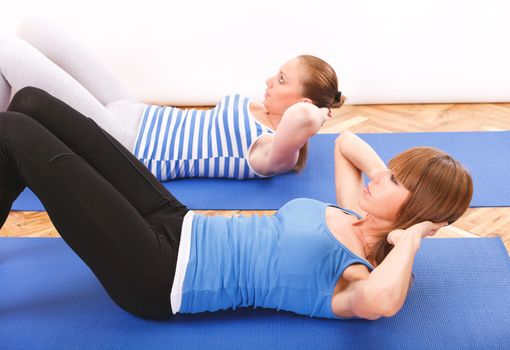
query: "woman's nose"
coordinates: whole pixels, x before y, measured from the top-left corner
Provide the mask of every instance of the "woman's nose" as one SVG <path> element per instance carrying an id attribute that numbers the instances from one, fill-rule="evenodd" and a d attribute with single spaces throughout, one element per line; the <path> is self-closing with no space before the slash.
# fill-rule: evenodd
<path id="1" fill-rule="evenodd" d="M 269 77 L 266 81 L 266 85 L 269 87 L 271 87 L 271 83 L 272 79 L 270 78 Z"/>

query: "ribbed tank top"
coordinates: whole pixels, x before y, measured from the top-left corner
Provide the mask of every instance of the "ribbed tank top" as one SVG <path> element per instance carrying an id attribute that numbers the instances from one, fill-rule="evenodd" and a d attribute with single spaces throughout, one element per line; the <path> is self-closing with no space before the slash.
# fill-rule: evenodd
<path id="1" fill-rule="evenodd" d="M 184 276 L 181 282 L 182 288 L 174 283 L 172 290 L 172 310 L 181 313 L 191 313 L 249 306 L 291 311 L 300 314 L 318 317 L 339 318 L 331 311 L 331 301 L 335 287 L 344 270 L 353 263 L 361 263 L 371 270 L 374 269 L 367 261 L 354 254 L 335 238 L 326 226 L 325 211 L 329 204 L 310 199 L 295 199 L 286 204 L 273 216 L 229 217 L 194 215 L 190 226 L 191 236 L 184 253 L 179 250 L 178 265 L 183 255 L 188 255 Z M 350 214 L 358 215 L 347 210 L 339 208 Z"/>

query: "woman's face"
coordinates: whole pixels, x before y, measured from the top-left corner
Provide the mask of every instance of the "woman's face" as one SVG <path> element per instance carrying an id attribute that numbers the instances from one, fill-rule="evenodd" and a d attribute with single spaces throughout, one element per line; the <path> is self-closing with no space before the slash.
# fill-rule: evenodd
<path id="1" fill-rule="evenodd" d="M 390 170 L 382 170 L 372 175 L 372 180 L 363 191 L 363 192 L 358 204 L 362 210 L 376 218 L 391 222 L 396 222 L 399 210 L 407 198 L 410 192 L 400 183 L 396 179 L 392 174 Z"/>
<path id="2" fill-rule="evenodd" d="M 283 114 L 287 108 L 296 103 L 305 100 L 304 96 L 302 94 L 302 79 L 304 72 L 304 70 L 298 58 L 293 58 L 285 63 L 277 74 L 266 81 L 267 86 L 264 97 L 264 106 L 269 114 L 283 115 Z"/>

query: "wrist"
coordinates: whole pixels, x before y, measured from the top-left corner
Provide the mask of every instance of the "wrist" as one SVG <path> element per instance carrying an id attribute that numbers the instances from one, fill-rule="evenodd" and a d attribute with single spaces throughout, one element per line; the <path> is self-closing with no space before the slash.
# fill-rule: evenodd
<path id="1" fill-rule="evenodd" d="M 407 234 L 404 234 L 400 241 L 404 241 L 402 243 L 408 244 L 412 246 L 415 250 L 418 250 L 421 244 L 422 237 L 420 234 L 413 232 L 407 232 Z"/>
<path id="2" fill-rule="evenodd" d="M 394 246 L 405 245 L 410 245 L 418 249 L 421 243 L 421 236 L 418 235 L 411 231 L 399 229 L 390 232 L 388 242 Z"/>

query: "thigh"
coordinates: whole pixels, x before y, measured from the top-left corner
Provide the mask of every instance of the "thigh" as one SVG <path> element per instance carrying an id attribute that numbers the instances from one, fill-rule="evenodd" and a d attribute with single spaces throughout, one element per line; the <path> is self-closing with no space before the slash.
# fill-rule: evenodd
<path id="1" fill-rule="evenodd" d="M 22 114 L 5 112 L 0 115 L 0 167 L 7 170 L 10 177 L 15 174 L 40 198 L 56 228 L 62 237 L 75 252 L 91 269 L 117 304 L 128 311 L 143 317 L 161 317 L 168 314 L 170 309 L 169 297 L 178 248 L 178 239 L 170 239 L 147 221 L 126 198 L 91 166 L 36 121 Z M 181 227 L 177 224 L 174 228 L 177 237 Z M 179 215 L 174 215 L 175 221 L 179 222 Z M 0 204 L 8 199 L 1 197 Z"/>
<path id="2" fill-rule="evenodd" d="M 143 216 L 149 215 L 164 207 L 176 210 L 181 210 L 185 207 L 176 199 L 168 191 L 150 172 L 142 163 L 116 140 L 103 130 L 92 120 L 84 116 L 63 102 L 41 90 L 33 88 L 26 88 L 15 95 L 8 110 L 27 114 L 41 124 L 59 139 L 75 153 L 84 159 L 123 195 L 137 210 Z"/>
<path id="3" fill-rule="evenodd" d="M 34 86 L 42 89 L 61 99 L 82 113 L 96 120 L 102 127 L 110 128 L 111 119 L 107 110 L 90 92 L 71 76 L 30 45 L 17 37 L 0 36 L 0 65 L 3 78 L 11 88 L 11 95 L 15 94 L 19 90 L 27 86 Z"/>
<path id="4" fill-rule="evenodd" d="M 108 105 L 107 109 L 110 114 L 110 118 L 115 121 L 115 127 L 109 130 L 104 129 L 110 134 L 128 150 L 132 153 L 134 153 L 135 144 L 137 139 L 139 127 L 144 111 L 147 105 L 143 103 L 139 102 L 120 101 Z"/>
<path id="5" fill-rule="evenodd" d="M 169 297 L 174 276 L 183 216 L 174 212 L 163 225 L 172 231 L 163 231 L 150 220 L 141 216 L 133 206 L 112 186 L 90 166 L 82 166 L 85 162 L 76 155 L 62 155 L 52 160 L 49 165 L 50 175 L 57 184 L 53 187 L 32 186 L 34 190 L 45 206 L 51 219 L 61 236 L 94 273 L 115 303 L 125 310 L 138 316 L 146 318 L 161 318 L 171 316 L 171 307 Z"/>
<path id="6" fill-rule="evenodd" d="M 100 103 L 106 106 L 117 101 L 135 101 L 135 100 L 106 66 L 101 63 L 97 57 L 86 47 L 72 37 L 61 27 L 42 19 L 31 18 L 22 22 L 18 28 L 17 35 L 25 40 L 36 48 L 52 61 L 68 73 L 90 92 Z"/>

